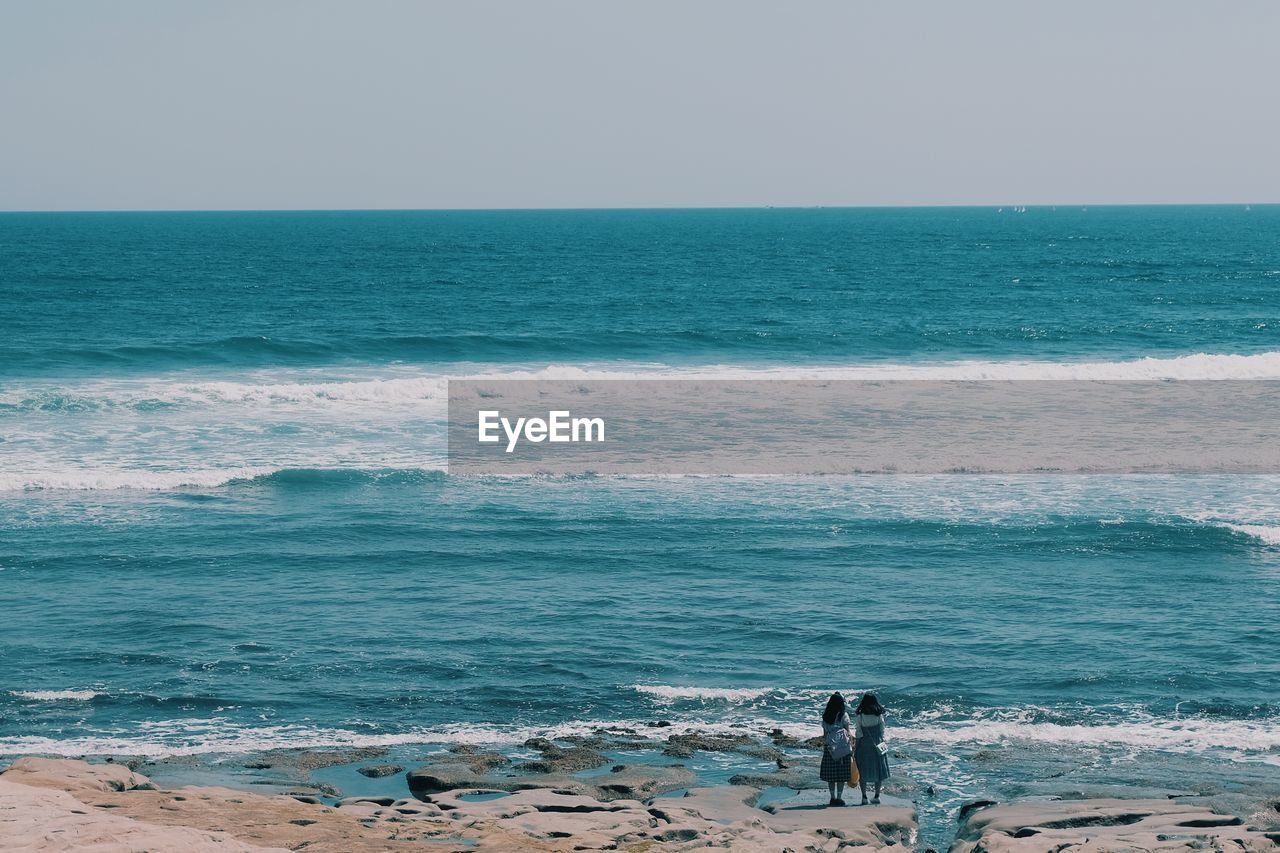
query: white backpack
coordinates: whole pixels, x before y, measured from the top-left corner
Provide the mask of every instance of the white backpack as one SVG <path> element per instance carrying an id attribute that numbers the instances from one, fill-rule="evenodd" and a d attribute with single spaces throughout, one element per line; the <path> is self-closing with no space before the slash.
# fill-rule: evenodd
<path id="1" fill-rule="evenodd" d="M 841 727 L 826 731 L 825 738 L 825 747 L 832 758 L 838 760 L 852 754 L 852 748 L 847 729 Z"/>

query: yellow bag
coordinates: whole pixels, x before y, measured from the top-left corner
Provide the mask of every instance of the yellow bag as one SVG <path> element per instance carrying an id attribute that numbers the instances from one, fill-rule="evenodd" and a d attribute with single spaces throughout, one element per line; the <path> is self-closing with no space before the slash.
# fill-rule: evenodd
<path id="1" fill-rule="evenodd" d="M 860 775 L 856 761 L 851 755 L 851 770 L 849 783 L 852 787 L 858 785 L 860 781 Z"/>

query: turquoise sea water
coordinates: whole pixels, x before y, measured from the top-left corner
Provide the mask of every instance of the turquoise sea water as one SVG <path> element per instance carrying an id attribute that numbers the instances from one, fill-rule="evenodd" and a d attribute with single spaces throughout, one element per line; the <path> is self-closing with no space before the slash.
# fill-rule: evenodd
<path id="1" fill-rule="evenodd" d="M 517 743 L 532 735 L 669 719 L 676 727 L 777 726 L 808 736 L 827 691 L 879 689 L 906 769 L 946 802 L 1068 772 L 1080 779 L 1254 785 L 1280 765 L 1280 476 L 940 476 L 791 479 L 465 479 L 443 473 L 445 376 L 911 376 L 1039 378 L 1280 378 L 1280 207 L 1010 209 L 0 215 L 0 753 L 224 753 L 287 745 Z"/>

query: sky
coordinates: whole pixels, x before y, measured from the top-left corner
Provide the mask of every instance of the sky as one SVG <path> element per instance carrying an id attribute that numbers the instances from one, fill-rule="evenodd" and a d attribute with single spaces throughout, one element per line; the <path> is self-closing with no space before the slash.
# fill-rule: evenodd
<path id="1" fill-rule="evenodd" d="M 1280 4 L 1271 0 L 1123 0 L 920 2 L 700 0 L 349 0 L 3 0 L 0 4 L 0 210 L 681 207 L 843 205 L 1198 203 L 1280 203 Z"/>

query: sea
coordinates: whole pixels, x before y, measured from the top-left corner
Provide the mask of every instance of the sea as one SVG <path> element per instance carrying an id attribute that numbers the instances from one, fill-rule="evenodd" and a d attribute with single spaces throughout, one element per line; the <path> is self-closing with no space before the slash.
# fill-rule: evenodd
<path id="1" fill-rule="evenodd" d="M 875 690 L 887 708 L 894 773 L 913 782 L 924 820 L 946 822 L 964 801 L 1108 785 L 1181 790 L 1280 790 L 1280 476 L 1265 474 L 955 474 L 782 477 L 457 477 L 446 470 L 446 383 L 449 378 L 610 378 L 1280 379 L 1280 205 L 1139 207 L 341 212 L 50 213 L 0 214 L 0 755 L 201 756 L 214 761 L 276 747 L 383 746 L 406 758 L 459 743 L 519 751 L 527 738 L 623 725 L 644 733 L 773 731 L 812 737 L 827 695 Z M 709 753 L 692 761 L 713 782 L 753 766 L 743 755 Z"/>

